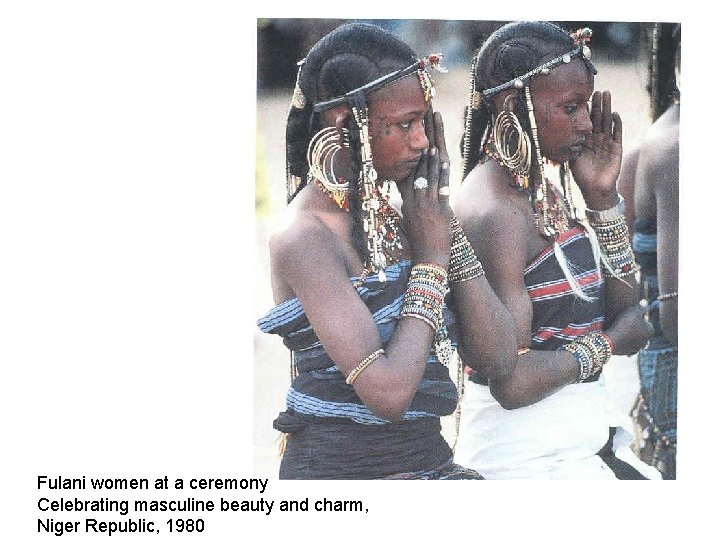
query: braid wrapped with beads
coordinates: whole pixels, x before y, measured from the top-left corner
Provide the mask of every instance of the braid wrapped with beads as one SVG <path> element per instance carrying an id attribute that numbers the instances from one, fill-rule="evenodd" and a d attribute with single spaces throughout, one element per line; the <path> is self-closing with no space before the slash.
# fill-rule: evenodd
<path id="1" fill-rule="evenodd" d="M 512 185 L 527 193 L 540 233 L 553 241 L 553 251 L 574 294 L 585 301 L 594 301 L 580 287 L 557 240 L 560 234 L 568 229 L 575 215 L 569 190 L 569 181 L 565 179 L 562 193 L 545 177 L 543 156 L 535 127 L 530 87 L 532 78 L 549 73 L 552 68 L 580 57 L 592 73 L 597 72 L 589 60 L 590 52 L 586 44 L 591 33 L 590 29 L 583 29 L 571 34 L 550 22 L 524 21 L 505 25 L 488 38 L 474 57 L 472 65 L 470 97 L 465 112 L 464 122 L 465 128 L 461 144 L 464 179 L 477 164 L 492 158 L 508 169 L 513 177 Z M 507 109 L 497 110 L 491 97 L 505 91 L 509 92 L 505 100 L 506 106 L 511 97 L 515 97 L 512 111 Z M 565 176 L 569 175 L 567 167 L 560 167 Z M 499 136 L 504 137 L 502 141 L 494 140 Z M 600 265 L 599 254 L 596 261 Z"/>
<path id="2" fill-rule="evenodd" d="M 358 23 L 346 25 L 329 34 L 316 43 L 308 53 L 307 57 L 299 62 L 297 81 L 287 122 L 286 135 L 287 199 L 289 203 L 308 182 L 307 150 L 311 140 L 321 127 L 321 114 L 313 111 L 314 104 L 342 96 L 372 81 L 417 61 L 415 53 L 404 43 L 390 34 L 372 25 Z M 360 191 L 356 181 L 350 181 L 348 187 L 348 208 L 353 224 L 352 234 L 354 247 L 365 261 L 368 256 L 367 242 L 363 229 Z M 357 123 L 351 119 L 348 128 L 348 140 L 351 151 L 351 179 L 357 179 L 361 170 L 360 151 L 360 140 Z"/>

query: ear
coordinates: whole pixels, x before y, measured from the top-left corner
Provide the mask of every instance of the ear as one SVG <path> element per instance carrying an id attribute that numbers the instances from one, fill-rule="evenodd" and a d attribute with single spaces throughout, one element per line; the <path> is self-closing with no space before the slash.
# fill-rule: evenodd
<path id="1" fill-rule="evenodd" d="M 347 109 L 342 112 L 336 116 L 335 121 L 335 125 L 339 133 L 343 128 L 348 128 L 350 122 L 351 116 L 351 112 Z"/>
<path id="2" fill-rule="evenodd" d="M 351 111 L 347 105 L 340 105 L 329 110 L 323 113 L 323 125 L 327 127 L 334 126 L 339 129 L 348 127 L 351 117 Z"/>
<path id="3" fill-rule="evenodd" d="M 513 89 L 509 89 L 502 92 L 494 97 L 492 101 L 495 110 L 493 112 L 497 113 L 499 111 L 506 109 L 510 112 L 514 112 L 518 104 L 518 97 L 517 90 Z"/>

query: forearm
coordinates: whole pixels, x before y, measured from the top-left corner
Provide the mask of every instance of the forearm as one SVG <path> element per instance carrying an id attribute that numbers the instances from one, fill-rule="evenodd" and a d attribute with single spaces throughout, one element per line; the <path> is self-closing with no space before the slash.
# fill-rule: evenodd
<path id="1" fill-rule="evenodd" d="M 639 286 L 634 273 L 619 279 L 605 274 L 605 298 L 606 302 L 605 323 L 605 327 L 609 328 L 620 315 L 630 309 L 639 305 L 640 295 Z"/>
<path id="2" fill-rule="evenodd" d="M 514 321 L 510 313 L 497 297 L 483 275 L 467 281 L 450 284 L 457 322 L 459 349 L 464 363 L 472 368 L 485 378 L 506 377 L 513 371 L 517 357 L 517 342 Z"/>
<path id="3" fill-rule="evenodd" d="M 403 300 L 403 305 L 395 331 L 383 350 L 371 360 L 374 365 L 367 369 L 368 373 L 361 377 L 350 371 L 346 382 L 353 385 L 361 399 L 378 415 L 393 420 L 400 419 L 411 402 L 424 373 L 431 346 L 435 345 L 435 353 L 440 361 L 446 363 L 448 359 L 442 353 L 451 347 L 445 332 L 446 328 L 442 308 L 447 289 L 447 272 L 440 266 L 422 263 L 413 265 Z M 359 365 L 365 370 L 363 359 Z"/>
<path id="4" fill-rule="evenodd" d="M 577 381 L 579 373 L 579 365 L 574 355 L 564 350 L 552 351 L 539 351 L 532 350 L 518 356 L 515 368 L 510 375 L 503 377 L 490 378 L 488 382 L 491 393 L 505 409 L 512 409 L 527 406 L 540 401 L 558 391 L 564 387 Z"/>

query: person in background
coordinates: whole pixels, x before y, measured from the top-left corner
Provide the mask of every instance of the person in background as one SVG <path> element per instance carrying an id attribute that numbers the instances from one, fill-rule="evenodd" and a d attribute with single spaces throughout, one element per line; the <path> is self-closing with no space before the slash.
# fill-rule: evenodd
<path id="1" fill-rule="evenodd" d="M 652 324 L 654 332 L 647 347 L 639 351 L 637 356 L 640 379 L 640 392 L 632 412 L 636 428 L 635 449 L 643 461 L 656 467 L 666 480 L 676 478 L 678 349 L 678 284 L 680 69 L 680 24 L 658 23 L 653 26 L 650 72 L 651 117 L 653 124 L 622 166 L 618 189 L 633 203 L 626 206 L 626 218 L 633 221 L 632 243 L 640 268 L 640 282 L 648 319 Z"/>

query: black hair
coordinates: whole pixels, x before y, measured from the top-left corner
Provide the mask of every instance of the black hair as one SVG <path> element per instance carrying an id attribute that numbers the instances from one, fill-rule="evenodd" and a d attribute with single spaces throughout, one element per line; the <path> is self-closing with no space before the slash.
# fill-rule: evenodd
<path id="1" fill-rule="evenodd" d="M 310 50 L 301 65 L 297 83 L 305 98 L 303 108 L 291 107 L 288 117 L 286 132 L 286 151 L 287 173 L 301 179 L 298 188 L 288 195 L 288 202 L 306 185 L 308 169 L 306 154 L 311 139 L 322 126 L 319 116 L 313 113 L 313 105 L 345 94 L 398 69 L 403 68 L 417 61 L 416 55 L 409 46 L 390 33 L 376 26 L 364 23 L 350 23 L 337 28 L 318 41 Z M 353 222 L 353 241 L 358 252 L 366 258 L 367 254 L 361 219 L 359 189 L 356 181 L 349 181 L 349 204 Z M 357 178 L 360 168 L 359 134 L 354 120 L 350 126 L 349 142 L 353 152 L 353 164 L 351 170 L 351 178 Z"/>
<path id="2" fill-rule="evenodd" d="M 666 111 L 675 100 L 679 99 L 680 92 L 677 86 L 676 75 L 676 68 L 679 64 L 680 34 L 680 23 L 656 23 L 653 27 L 649 88 L 651 103 L 651 118 L 653 122 Z"/>
<path id="3" fill-rule="evenodd" d="M 478 51 L 473 60 L 473 92 L 480 92 L 511 80 L 528 72 L 549 60 L 572 50 L 575 46 L 575 42 L 568 32 L 553 23 L 542 21 L 522 21 L 506 24 L 491 34 Z M 467 106 L 464 113 L 465 125 L 470 129 L 464 133 L 461 142 L 461 152 L 465 164 L 462 174 L 463 180 L 481 158 L 480 142 L 485 131 L 491 121 L 494 108 L 489 98 L 483 98 L 477 110 Z M 524 99 L 519 99 L 515 112 L 526 129 L 529 129 Z"/>

